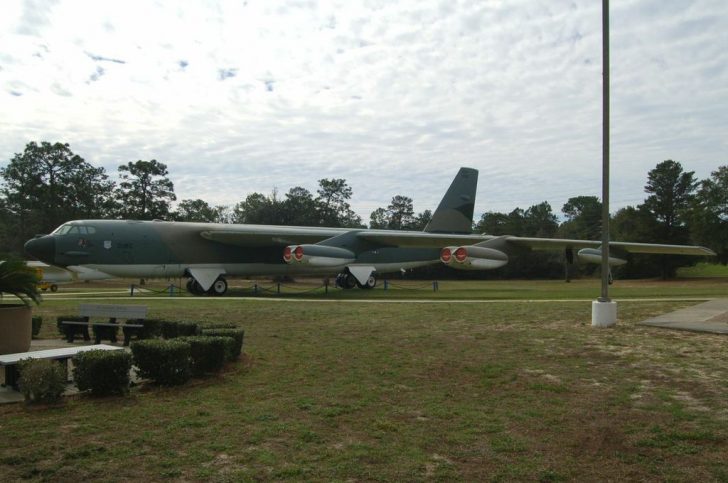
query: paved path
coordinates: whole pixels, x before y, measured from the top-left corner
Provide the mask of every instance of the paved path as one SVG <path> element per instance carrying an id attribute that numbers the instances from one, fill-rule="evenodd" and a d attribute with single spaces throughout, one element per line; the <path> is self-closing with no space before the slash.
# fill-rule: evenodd
<path id="1" fill-rule="evenodd" d="M 638 325 L 643 325 L 682 330 L 713 333 L 728 334 L 728 299 L 715 299 L 707 302 L 639 322 Z"/>

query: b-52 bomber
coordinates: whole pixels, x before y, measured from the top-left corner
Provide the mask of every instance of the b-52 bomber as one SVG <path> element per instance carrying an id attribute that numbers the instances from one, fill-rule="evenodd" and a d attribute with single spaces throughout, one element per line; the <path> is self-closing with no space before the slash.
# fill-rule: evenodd
<path id="1" fill-rule="evenodd" d="M 567 259 L 591 263 L 601 263 L 601 242 L 595 241 L 472 234 L 472 225 L 478 170 L 461 167 L 426 228 L 422 232 L 355 228 L 334 228 L 123 220 L 78 220 L 65 223 L 49 235 L 35 237 L 24 245 L 28 253 L 46 263 L 74 270 L 91 269 L 116 277 L 151 278 L 188 277 L 187 290 L 194 294 L 224 295 L 228 287 L 226 277 L 259 275 L 274 276 L 320 275 L 327 276 L 338 273 L 336 281 L 340 287 L 371 289 L 377 284 L 376 275 L 439 263 L 461 270 L 488 270 L 505 266 L 512 254 L 529 250 L 564 250 Z M 705 247 L 621 242 L 610 242 L 610 265 L 623 265 L 625 253 L 715 255 Z"/>

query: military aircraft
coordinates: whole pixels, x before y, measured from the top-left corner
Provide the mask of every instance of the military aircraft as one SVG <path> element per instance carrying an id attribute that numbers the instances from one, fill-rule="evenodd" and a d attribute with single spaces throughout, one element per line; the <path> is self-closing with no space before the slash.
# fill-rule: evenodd
<path id="1" fill-rule="evenodd" d="M 44 291 L 49 289 L 53 292 L 57 292 L 59 284 L 84 281 L 103 280 L 113 278 L 110 275 L 84 267 L 75 267 L 75 270 L 54 266 L 38 261 L 27 261 L 26 265 L 30 268 L 34 269 L 37 274 L 40 281 L 38 286 Z"/>
<path id="2" fill-rule="evenodd" d="M 440 263 L 462 270 L 485 270 L 498 268 L 508 263 L 509 255 L 526 250 L 565 250 L 567 259 L 585 262 L 601 263 L 601 242 L 595 241 L 495 236 L 471 233 L 478 171 L 461 167 L 428 224 L 422 232 L 355 228 L 334 228 L 123 220 L 77 220 L 63 224 L 49 235 L 38 236 L 24 244 L 27 253 L 49 264 L 75 269 L 90 269 L 116 277 L 152 278 L 159 277 L 188 277 L 187 290 L 194 294 L 224 295 L 228 286 L 226 277 L 258 275 L 337 275 L 336 282 L 342 288 L 374 288 L 379 274 Z M 610 265 L 624 264 L 624 253 L 682 254 L 687 255 L 715 255 L 712 251 L 704 247 L 620 242 L 610 242 Z"/>

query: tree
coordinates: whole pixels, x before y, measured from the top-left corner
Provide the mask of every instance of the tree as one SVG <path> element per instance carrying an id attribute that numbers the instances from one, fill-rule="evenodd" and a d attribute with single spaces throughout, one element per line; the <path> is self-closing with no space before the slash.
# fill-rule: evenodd
<path id="1" fill-rule="evenodd" d="M 408 229 L 414 221 L 414 217 L 413 200 L 407 196 L 395 195 L 387 208 L 388 218 L 388 229 Z"/>
<path id="2" fill-rule="evenodd" d="M 246 199 L 240 202 L 233 208 L 232 219 L 233 223 L 256 224 L 269 224 L 280 225 L 285 224 L 284 210 L 282 201 L 278 199 L 277 192 L 275 189 L 270 196 L 266 196 L 260 193 L 255 192 L 247 196 Z"/>
<path id="3" fill-rule="evenodd" d="M 428 224 L 431 220 L 433 215 L 431 210 L 427 209 L 422 212 L 416 215 L 413 221 L 408 228 L 412 230 L 423 230 Z"/>
<path id="4" fill-rule="evenodd" d="M 694 172 L 684 172 L 680 163 L 672 160 L 667 160 L 660 163 L 648 173 L 648 181 L 644 191 L 650 194 L 644 203 L 645 208 L 655 217 L 661 228 L 660 236 L 665 240 L 669 240 L 674 244 L 676 239 L 681 242 L 688 240 L 688 231 L 685 227 L 687 208 L 693 200 L 694 192 L 698 184 L 694 176 Z"/>
<path id="5" fill-rule="evenodd" d="M 226 222 L 226 206 L 219 206 L 211 207 L 208 203 L 201 199 L 192 200 L 188 199 L 182 201 L 178 204 L 177 209 L 172 215 L 172 218 L 177 221 L 194 222 L 201 222 L 222 223 Z"/>
<path id="6" fill-rule="evenodd" d="M 699 243 L 709 246 L 717 253 L 718 261 L 724 265 L 728 263 L 728 166 L 722 166 L 712 173 L 710 178 L 702 181 L 693 201 L 690 216 L 692 237 Z"/>
<path id="7" fill-rule="evenodd" d="M 528 208 L 523 215 L 524 225 L 524 230 L 523 234 L 526 236 L 539 237 L 553 237 L 556 233 L 559 227 L 556 215 L 554 215 L 550 204 L 545 201 L 537 205 L 534 205 Z"/>
<path id="8" fill-rule="evenodd" d="M 370 215 L 370 228 L 389 229 L 395 229 L 399 230 L 406 229 L 422 229 L 428 223 L 432 216 L 431 212 L 427 211 L 420 214 L 415 219 L 412 199 L 406 196 L 400 195 L 395 195 L 386 209 L 384 208 L 379 208 L 373 211 Z M 424 225 L 420 226 L 424 221 Z"/>
<path id="9" fill-rule="evenodd" d="M 6 221 L 6 234 L 11 233 L 9 245 L 19 253 L 22 249 L 22 243 L 36 233 L 47 233 L 67 220 L 81 218 L 94 218 L 106 216 L 113 202 L 111 195 L 114 185 L 108 178 L 103 168 L 94 167 L 72 152 L 68 144 L 43 142 L 39 143 L 29 142 L 22 153 L 16 153 L 7 166 L 0 170 L 0 175 L 3 179 L 0 195 L 2 199 L 3 217 Z"/>
<path id="10" fill-rule="evenodd" d="M 316 201 L 319 205 L 319 223 L 321 226 L 342 227 L 356 227 L 361 226 L 361 218 L 352 211 L 348 201 L 351 197 L 353 192 L 352 188 L 347 184 L 345 179 L 319 179 L 319 186 Z"/>
<path id="11" fill-rule="evenodd" d="M 689 230 L 685 224 L 688 217 L 688 208 L 693 202 L 695 188 L 698 184 L 694 177 L 694 172 L 684 172 L 680 163 L 672 160 L 667 160 L 660 163 L 648 173 L 648 181 L 644 191 L 650 194 L 642 206 L 650 213 L 657 222 L 655 234 L 657 242 L 676 244 L 681 244 L 689 242 Z M 666 255 L 662 257 L 662 278 L 667 279 L 675 276 L 678 266 L 692 262 L 687 258 L 683 256 Z"/>
<path id="12" fill-rule="evenodd" d="M 283 203 L 284 221 L 286 225 L 303 226 L 318 226 L 321 217 L 319 211 L 319 206 L 309 191 L 301 187 L 292 187 L 286 195 Z"/>
<path id="13" fill-rule="evenodd" d="M 144 220 L 157 219 L 164 219 L 169 215 L 171 202 L 176 200 L 173 183 L 167 178 L 168 172 L 165 164 L 152 159 L 151 161 L 140 160 L 119 166 L 118 170 L 121 181 L 117 192 L 122 204 L 120 208 L 121 217 Z"/>
<path id="14" fill-rule="evenodd" d="M 562 208 L 562 213 L 566 216 L 566 220 L 561 226 L 559 231 L 561 236 L 569 238 L 592 240 L 597 240 L 601 238 L 602 208 L 602 204 L 598 197 L 594 196 L 579 196 L 568 199 Z"/>

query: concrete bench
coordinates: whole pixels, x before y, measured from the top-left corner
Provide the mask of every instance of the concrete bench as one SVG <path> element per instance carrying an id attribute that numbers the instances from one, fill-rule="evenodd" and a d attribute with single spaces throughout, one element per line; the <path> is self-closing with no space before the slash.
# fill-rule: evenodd
<path id="1" fill-rule="evenodd" d="M 10 354 L 0 355 L 0 367 L 5 367 L 5 381 L 4 386 L 9 386 L 18 389 L 18 375 L 17 365 L 21 360 L 36 359 L 45 359 L 56 360 L 63 364 L 66 374 L 68 374 L 68 369 L 67 360 L 79 353 L 91 350 L 125 350 L 121 347 L 112 346 L 103 344 L 98 345 L 74 347 L 44 350 Z"/>
<path id="2" fill-rule="evenodd" d="M 84 340 L 90 340 L 88 329 L 89 325 L 95 328 L 95 344 L 99 344 L 102 338 L 108 338 L 112 342 L 117 342 L 116 335 L 116 329 L 120 327 L 123 329 L 125 346 L 129 345 L 130 337 L 145 327 L 141 324 L 133 323 L 117 324 L 117 319 L 131 319 L 142 320 L 146 318 L 147 310 L 147 306 L 135 305 L 87 304 L 80 304 L 79 309 L 79 316 L 84 318 L 86 321 L 60 321 L 61 326 L 68 326 L 69 329 L 73 326 L 79 326 L 83 327 L 83 332 Z M 75 335 L 75 330 L 65 330 L 67 342 L 73 342 Z M 108 318 L 109 322 L 103 323 L 96 322 L 90 323 L 89 320 L 93 317 L 101 317 Z M 110 330 L 102 330 L 107 327 Z"/>

